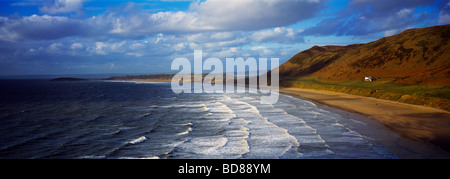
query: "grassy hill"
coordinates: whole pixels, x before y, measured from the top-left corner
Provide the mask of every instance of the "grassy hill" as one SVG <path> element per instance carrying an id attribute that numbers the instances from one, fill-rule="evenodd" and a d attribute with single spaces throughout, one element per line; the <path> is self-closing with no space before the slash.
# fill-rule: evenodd
<path id="1" fill-rule="evenodd" d="M 297 54 L 279 68 L 280 72 L 281 86 L 319 89 L 372 97 L 428 106 L 443 109 L 450 111 L 450 25 L 407 30 L 397 35 L 386 37 L 370 43 L 344 46 L 316 46 Z M 379 79 L 373 82 L 366 82 L 362 81 L 366 75 Z"/>

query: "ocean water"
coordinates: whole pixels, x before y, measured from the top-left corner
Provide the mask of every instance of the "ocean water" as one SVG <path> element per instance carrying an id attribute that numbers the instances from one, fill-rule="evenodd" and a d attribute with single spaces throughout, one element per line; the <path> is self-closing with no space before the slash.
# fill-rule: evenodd
<path id="1" fill-rule="evenodd" d="M 45 158 L 94 159 L 175 158 L 228 158 L 348 158 L 396 158 L 396 156 L 368 136 L 361 135 L 348 125 L 348 119 L 324 109 L 309 101 L 281 94 L 278 103 L 272 105 L 259 103 L 260 95 L 247 93 L 233 94 L 174 94 L 169 83 L 135 82 L 89 81 L 51 82 L 47 80 L 0 80 L 0 158 Z"/>

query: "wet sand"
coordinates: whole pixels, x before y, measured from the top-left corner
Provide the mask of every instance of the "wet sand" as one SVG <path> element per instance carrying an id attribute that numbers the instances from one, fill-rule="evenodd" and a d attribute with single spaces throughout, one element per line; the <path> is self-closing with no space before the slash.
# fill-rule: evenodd
<path id="1" fill-rule="evenodd" d="M 324 91 L 294 88 L 281 88 L 280 92 L 297 96 L 317 102 L 326 105 L 325 108 L 348 118 L 354 119 L 370 125 L 374 129 L 370 130 L 365 129 L 359 131 L 361 134 L 370 136 L 383 145 L 400 158 L 450 158 L 450 141 L 450 113 L 446 111 L 432 108 L 372 98 L 351 95 L 339 93 Z"/>

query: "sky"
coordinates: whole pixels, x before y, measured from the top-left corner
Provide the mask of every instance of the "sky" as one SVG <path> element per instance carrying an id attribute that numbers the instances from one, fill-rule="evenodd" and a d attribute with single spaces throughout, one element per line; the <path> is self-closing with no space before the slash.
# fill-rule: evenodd
<path id="1" fill-rule="evenodd" d="M 28 75 L 93 74 L 111 73 L 134 74 L 178 73 L 170 69 L 173 60 L 181 57 L 193 60 L 194 50 L 202 50 L 204 59 L 214 57 L 225 61 L 225 58 L 279 58 L 282 64 L 298 53 L 315 45 L 345 45 L 371 42 L 380 38 L 397 34 L 407 29 L 450 24 L 450 0 L 263 0 L 142 0 L 136 1 L 108 0 L 0 0 L 0 76 Z"/>

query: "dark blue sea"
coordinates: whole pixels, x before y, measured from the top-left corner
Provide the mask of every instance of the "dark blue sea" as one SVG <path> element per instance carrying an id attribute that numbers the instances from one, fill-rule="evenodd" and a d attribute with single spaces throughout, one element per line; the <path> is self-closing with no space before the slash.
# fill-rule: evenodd
<path id="1" fill-rule="evenodd" d="M 44 158 L 73 159 L 123 159 L 146 158 L 164 159 L 169 158 L 297 158 L 395 158 L 397 157 L 370 137 L 362 135 L 353 129 L 351 123 L 360 123 L 326 110 L 309 101 L 281 94 L 277 104 L 260 104 L 260 94 L 239 93 L 233 94 L 173 94 L 170 83 L 103 81 L 99 80 L 79 81 L 61 81 L 57 82 L 44 79 L 15 80 L 0 80 L 0 158 L 5 159 L 15 158 L 24 159 Z"/>

